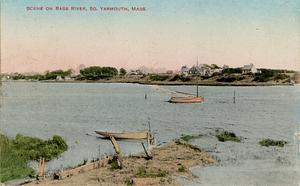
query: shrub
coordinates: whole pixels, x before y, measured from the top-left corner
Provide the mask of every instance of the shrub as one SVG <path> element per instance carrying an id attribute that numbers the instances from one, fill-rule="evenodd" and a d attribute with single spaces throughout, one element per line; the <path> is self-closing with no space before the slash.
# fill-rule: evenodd
<path id="1" fill-rule="evenodd" d="M 189 77 L 187 77 L 183 75 L 176 74 L 176 75 L 171 78 L 170 81 L 178 81 L 179 80 L 184 82 L 189 81 L 191 81 L 191 78 Z"/>
<path id="2" fill-rule="evenodd" d="M 167 75 L 151 75 L 150 78 L 152 81 L 164 81 L 170 77 Z"/>
<path id="3" fill-rule="evenodd" d="M 186 135 L 182 134 L 181 137 L 181 139 L 187 142 L 193 139 L 199 138 L 203 136 L 201 135 Z"/>
<path id="4" fill-rule="evenodd" d="M 95 80 L 105 78 L 116 76 L 118 74 L 118 70 L 116 68 L 112 67 L 106 67 L 92 66 L 90 67 L 85 68 L 81 70 L 80 69 L 80 74 L 85 78 L 91 80 Z"/>
<path id="5" fill-rule="evenodd" d="M 262 146 L 267 146 L 265 147 L 273 146 L 284 147 L 285 144 L 287 144 L 287 142 L 282 140 L 264 139 L 263 138 L 260 142 L 259 140 L 259 144 Z"/>
<path id="6" fill-rule="evenodd" d="M 222 71 L 222 72 L 227 74 L 238 73 L 242 73 L 242 68 L 227 68 Z"/>
<path id="7" fill-rule="evenodd" d="M 16 139 L 11 141 L 13 142 L 14 147 L 18 149 L 17 154 L 22 157 L 29 160 L 37 160 L 41 157 L 44 157 L 46 161 L 48 161 L 55 157 L 59 156 L 61 154 L 65 151 L 66 151 L 68 147 L 66 143 L 62 138 L 62 137 L 55 135 L 51 139 L 47 140 L 43 140 L 38 138 L 34 138 L 26 136 L 20 135 L 22 134 L 17 134 Z"/>
<path id="8" fill-rule="evenodd" d="M 219 78 L 216 80 L 219 82 L 233 82 L 237 80 L 238 79 L 234 76 L 227 76 Z"/>
<path id="9" fill-rule="evenodd" d="M 108 164 L 112 165 L 111 166 L 111 170 L 121 169 L 121 165 L 120 167 L 117 156 L 114 156 L 113 158 L 108 161 Z"/>
<path id="10" fill-rule="evenodd" d="M 138 171 L 135 176 L 137 177 L 144 178 L 149 177 L 153 178 L 158 177 L 165 177 L 168 173 L 169 172 L 165 171 L 158 169 L 158 170 L 154 172 L 155 171 L 146 171 L 145 167 L 140 167 L 139 166 Z"/>
<path id="11" fill-rule="evenodd" d="M 235 135 L 235 133 L 227 131 L 221 131 L 223 132 L 219 132 L 216 136 L 217 137 L 219 141 L 223 142 L 228 141 L 241 142 L 241 139 Z"/>
<path id="12" fill-rule="evenodd" d="M 0 181 L 4 182 L 8 180 L 26 177 L 29 176 L 33 177 L 35 173 L 33 169 L 27 165 L 27 160 L 36 160 L 43 156 L 47 160 L 51 159 L 58 156 L 65 151 L 68 147 L 64 140 L 59 136 L 53 136 L 53 138 L 48 140 L 42 140 L 37 138 L 33 138 L 25 136 L 18 134 L 15 139 L 9 139 L 4 135 L 0 133 L 0 168 L 1 166 L 0 173 Z"/>
<path id="13" fill-rule="evenodd" d="M 274 80 L 282 80 L 287 79 L 290 77 L 288 75 L 284 74 L 277 74 L 274 78 Z"/>
<path id="14" fill-rule="evenodd" d="M 180 165 L 178 169 L 179 172 L 185 172 L 186 171 L 184 166 L 182 165 Z"/>

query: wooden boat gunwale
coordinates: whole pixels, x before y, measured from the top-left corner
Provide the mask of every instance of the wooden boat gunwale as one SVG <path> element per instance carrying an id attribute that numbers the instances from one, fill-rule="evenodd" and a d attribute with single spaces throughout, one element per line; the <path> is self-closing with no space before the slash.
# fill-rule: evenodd
<path id="1" fill-rule="evenodd" d="M 146 139 L 152 139 L 153 137 L 151 133 L 143 131 L 141 132 L 110 132 L 98 131 L 94 131 L 98 134 L 104 137 L 105 138 L 110 138 L 110 136 L 112 136 L 116 139 L 131 139 L 135 140 Z"/>

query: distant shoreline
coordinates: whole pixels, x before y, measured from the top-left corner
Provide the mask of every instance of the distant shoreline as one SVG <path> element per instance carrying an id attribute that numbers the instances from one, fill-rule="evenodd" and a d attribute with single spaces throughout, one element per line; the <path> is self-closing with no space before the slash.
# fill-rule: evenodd
<path id="1" fill-rule="evenodd" d="M 264 82 L 261 83 L 257 82 L 234 82 L 228 83 L 230 82 L 224 82 L 200 81 L 199 83 L 195 82 L 182 82 L 176 81 L 172 82 L 168 81 L 149 81 L 129 80 L 107 79 L 109 80 L 66 80 L 62 81 L 52 80 L 34 81 L 30 80 L 10 80 L 0 81 L 3 82 L 16 82 L 20 83 L 24 82 L 41 83 L 127 83 L 131 84 L 152 85 L 173 86 L 190 86 L 194 85 L 205 86 L 293 86 L 296 84 L 292 83 L 284 83 Z"/>

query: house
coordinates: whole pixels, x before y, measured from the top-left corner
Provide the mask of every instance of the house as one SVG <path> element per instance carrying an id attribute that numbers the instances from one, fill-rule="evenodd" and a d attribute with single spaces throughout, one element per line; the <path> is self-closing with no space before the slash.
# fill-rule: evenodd
<path id="1" fill-rule="evenodd" d="M 222 68 L 224 69 L 228 69 L 229 67 L 229 66 L 224 64 Z"/>
<path id="2" fill-rule="evenodd" d="M 61 78 L 63 77 L 59 75 L 57 76 L 56 77 L 56 81 L 63 81 L 65 79 Z"/>
<path id="3" fill-rule="evenodd" d="M 214 73 L 213 72 L 210 66 L 205 64 L 199 64 L 201 65 L 194 66 L 189 70 L 189 74 L 191 74 L 203 76 L 210 76 Z"/>
<path id="4" fill-rule="evenodd" d="M 251 63 L 248 65 L 244 65 L 244 67 L 242 69 L 242 73 L 244 74 L 253 73 L 253 74 L 258 72 L 255 66 L 253 66 L 255 65 Z"/>
<path id="5" fill-rule="evenodd" d="M 185 65 L 181 67 L 180 74 L 187 76 L 189 74 L 189 70 L 191 70 Z"/>

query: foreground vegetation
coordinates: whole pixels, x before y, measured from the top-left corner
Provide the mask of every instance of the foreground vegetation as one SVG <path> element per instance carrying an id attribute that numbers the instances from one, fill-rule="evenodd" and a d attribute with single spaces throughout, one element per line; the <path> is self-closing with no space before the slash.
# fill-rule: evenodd
<path id="1" fill-rule="evenodd" d="M 228 141 L 241 142 L 241 139 L 238 137 L 237 137 L 235 133 L 227 131 L 221 131 L 223 132 L 219 132 L 216 134 L 216 138 L 217 137 L 219 141 L 223 142 Z"/>
<path id="2" fill-rule="evenodd" d="M 187 142 L 188 142 L 193 139 L 201 138 L 203 136 L 201 134 L 197 135 L 186 135 L 182 134 L 181 137 L 181 139 Z"/>
<path id="3" fill-rule="evenodd" d="M 273 146 L 284 147 L 285 144 L 287 144 L 287 142 L 282 140 L 275 140 L 267 138 L 268 139 L 263 139 L 260 141 L 259 142 L 260 145 L 263 146 L 270 147 L 268 146 Z"/>
<path id="4" fill-rule="evenodd" d="M 32 168 L 30 168 L 27 164 L 29 160 L 37 160 L 41 157 L 44 157 L 46 161 L 48 161 L 58 156 L 67 150 L 68 146 L 61 136 L 54 135 L 51 139 L 47 140 L 43 140 L 38 138 L 34 138 L 18 134 L 15 139 L 10 139 L 4 135 L 0 133 L 0 150 L 1 148 L 0 157 L 0 181 L 3 182 L 14 179 L 21 178 L 29 176 L 30 177 L 34 176 L 35 172 Z"/>

